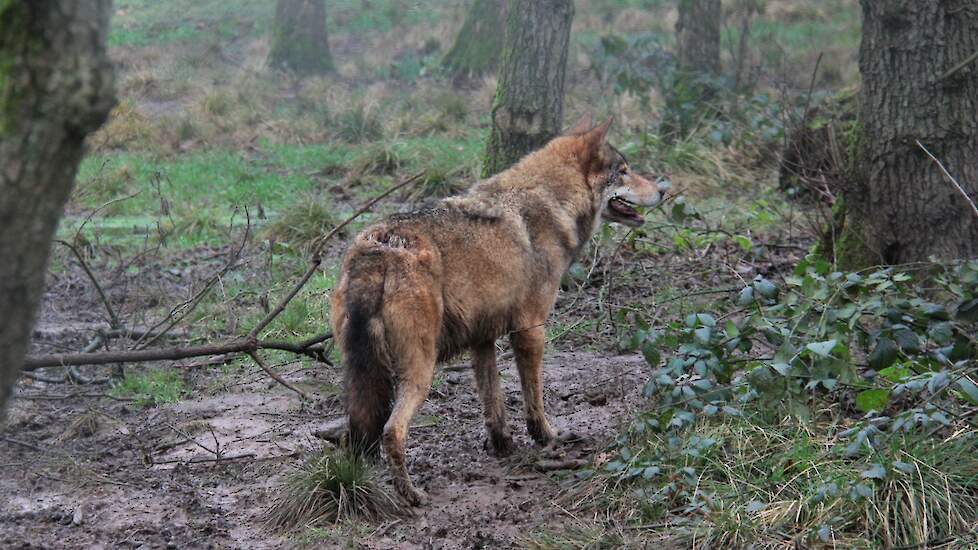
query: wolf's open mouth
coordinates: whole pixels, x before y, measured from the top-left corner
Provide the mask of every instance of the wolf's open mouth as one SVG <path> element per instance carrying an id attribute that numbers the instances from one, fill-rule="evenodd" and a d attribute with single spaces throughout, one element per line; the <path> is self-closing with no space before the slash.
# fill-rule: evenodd
<path id="1" fill-rule="evenodd" d="M 616 217 L 620 217 L 623 222 L 629 222 L 636 223 L 640 225 L 645 221 L 643 216 L 634 208 L 634 204 L 619 197 L 614 197 L 608 201 L 608 208 Z"/>

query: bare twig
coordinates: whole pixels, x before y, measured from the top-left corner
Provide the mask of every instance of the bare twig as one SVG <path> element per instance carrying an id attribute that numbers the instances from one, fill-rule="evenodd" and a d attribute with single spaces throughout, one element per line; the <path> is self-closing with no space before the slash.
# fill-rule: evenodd
<path id="1" fill-rule="evenodd" d="M 806 99 L 805 107 L 803 113 L 801 124 L 805 124 L 808 116 L 812 97 L 817 77 L 818 71 L 824 55 L 824 52 L 820 52 L 813 70 L 809 87 Z"/>
<path id="2" fill-rule="evenodd" d="M 959 183 L 949 172 L 938 158 L 931 153 L 919 140 L 915 140 L 917 145 L 935 162 L 944 174 L 955 187 L 960 194 L 964 197 L 971 207 L 976 216 L 978 216 L 978 207 Z"/>
<path id="3" fill-rule="evenodd" d="M 56 242 L 68 248 L 73 254 L 78 261 L 95 288 L 109 316 L 110 324 L 113 329 L 119 328 L 121 323 L 109 300 L 102 287 L 77 248 L 72 244 L 64 240 L 56 239 Z"/>
<path id="4" fill-rule="evenodd" d="M 944 73 L 939 77 L 939 81 L 945 80 L 953 75 L 971 63 L 978 59 L 978 50 L 956 65 Z"/>
<path id="5" fill-rule="evenodd" d="M 256 364 L 278 383 L 291 390 L 296 393 L 305 400 L 310 400 L 309 396 L 305 392 L 291 384 L 266 365 L 255 351 L 251 351 L 249 354 Z"/>

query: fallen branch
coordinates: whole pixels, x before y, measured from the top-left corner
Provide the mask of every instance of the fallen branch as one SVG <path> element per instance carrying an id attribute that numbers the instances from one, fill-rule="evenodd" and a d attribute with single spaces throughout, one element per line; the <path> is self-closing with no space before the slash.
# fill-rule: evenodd
<path id="1" fill-rule="evenodd" d="M 310 344 L 311 339 L 300 343 L 265 341 L 249 338 L 240 339 L 220 344 L 198 346 L 101 352 L 93 353 L 73 353 L 53 354 L 29 357 L 25 361 L 23 371 L 28 372 L 47 367 L 90 365 L 97 365 L 121 362 L 141 362 L 167 360 L 175 360 L 232 353 L 252 353 L 264 349 L 271 349 L 287 351 L 299 354 L 305 354 L 316 345 L 331 338 L 332 334 L 326 333 Z M 300 348 L 304 344 L 308 344 L 307 348 Z"/>

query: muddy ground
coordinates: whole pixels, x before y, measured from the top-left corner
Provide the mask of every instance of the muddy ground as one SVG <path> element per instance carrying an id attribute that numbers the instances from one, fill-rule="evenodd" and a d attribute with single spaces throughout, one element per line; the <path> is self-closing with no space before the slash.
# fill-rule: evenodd
<path id="1" fill-rule="evenodd" d="M 317 409 L 303 408 L 296 395 L 253 371 L 230 379 L 211 375 L 216 390 L 195 393 L 195 398 L 160 407 L 140 408 L 105 397 L 54 398 L 59 395 L 100 391 L 36 383 L 19 388 L 0 447 L 0 548 L 276 548 L 301 544 L 262 529 L 263 517 L 290 469 L 301 462 L 300 453 L 323 444 L 316 434 L 341 415 L 339 402 L 326 396 Z M 507 459 L 492 458 L 483 449 L 484 431 L 473 377 L 462 362 L 442 371 L 410 434 L 409 465 L 417 483 L 429 493 L 432 502 L 411 517 L 346 529 L 319 539 L 317 546 L 379 548 L 502 548 L 518 546 L 522 536 L 574 520 L 561 501 L 562 487 L 574 479 L 568 471 L 539 472 L 539 466 L 592 459 L 636 405 L 649 370 L 640 356 L 605 356 L 582 352 L 552 351 L 546 357 L 546 398 L 548 414 L 556 428 L 580 436 L 553 451 L 535 448 L 523 429 L 518 378 L 511 358 L 500 361 L 508 411 L 519 450 Z M 340 378 L 336 369 L 326 366 L 291 372 L 286 378 L 310 391 L 334 388 Z M 82 427 L 71 424 L 82 417 L 96 420 Z M 206 389 L 208 380 L 197 377 L 195 386 Z M 225 458 L 216 463 L 215 449 Z"/>

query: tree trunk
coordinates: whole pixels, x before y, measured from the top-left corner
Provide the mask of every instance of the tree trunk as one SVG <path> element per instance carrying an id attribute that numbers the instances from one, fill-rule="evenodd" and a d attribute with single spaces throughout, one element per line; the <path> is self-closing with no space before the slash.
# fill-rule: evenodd
<path id="1" fill-rule="evenodd" d="M 483 176 L 488 177 L 508 168 L 526 154 L 540 147 L 559 133 L 562 121 L 564 87 L 570 32 L 574 11 L 573 0 L 508 0 L 505 37 L 500 72 L 500 78 L 492 108 L 492 127 L 488 142 L 483 168 Z"/>
<path id="2" fill-rule="evenodd" d="M 856 154 L 852 181 L 846 191 L 846 225 L 836 252 L 844 266 L 859 267 L 880 263 L 891 264 L 927 260 L 930 256 L 947 259 L 978 256 L 978 217 L 964 196 L 915 142 L 919 141 L 942 162 L 974 201 L 978 195 L 978 66 L 972 57 L 978 50 L 978 7 L 973 0 L 861 0 L 863 15 L 863 36 L 858 59 L 863 80 L 859 104 L 859 118 L 852 147 Z"/>
<path id="3" fill-rule="evenodd" d="M 712 81 L 720 73 L 720 32 L 722 13 L 721 0 L 679 0 L 676 28 L 677 44 L 677 65 L 672 87 L 667 94 L 665 114 L 659 132 L 668 137 L 685 137 L 693 130 L 701 118 L 715 114 L 708 104 L 717 95 Z"/>
<path id="4" fill-rule="evenodd" d="M 0 311 L 4 317 L 0 323 L 0 414 L 22 366 L 42 292 L 50 246 L 83 153 L 85 137 L 104 122 L 114 103 L 112 67 L 104 49 L 111 9 L 111 0 L 8 0 L 0 3 L 0 228 Z"/>
<path id="5" fill-rule="evenodd" d="M 272 68 L 287 70 L 302 76 L 327 74 L 335 69 L 329 49 L 326 28 L 325 0 L 277 0 L 275 15 L 272 32 L 272 42 L 268 62 Z"/>
<path id="6" fill-rule="evenodd" d="M 495 71 L 503 44 L 503 37 L 505 26 L 505 0 L 475 0 L 458 35 L 452 48 L 443 59 L 442 65 L 454 75 L 467 77 L 478 76 Z"/>
<path id="7" fill-rule="evenodd" d="M 689 71 L 714 75 L 720 71 L 720 30 L 722 13 L 721 0 L 679 0 L 678 19 L 676 24 L 678 64 L 680 68 Z"/>

